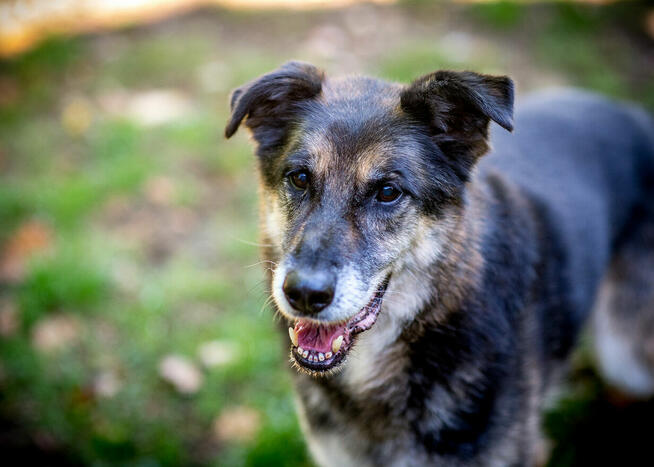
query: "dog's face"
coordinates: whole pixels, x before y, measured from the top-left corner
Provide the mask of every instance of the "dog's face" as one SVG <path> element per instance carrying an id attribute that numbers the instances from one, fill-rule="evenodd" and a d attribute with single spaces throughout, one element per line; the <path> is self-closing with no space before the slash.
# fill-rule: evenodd
<path id="1" fill-rule="evenodd" d="M 513 88 L 510 79 L 469 73 L 439 72 L 418 79 L 408 87 L 361 77 L 330 79 L 312 65 L 293 62 L 234 91 L 231 101 L 232 115 L 225 134 L 231 136 L 244 118 L 256 142 L 260 173 L 263 232 L 273 266 L 272 291 L 278 310 L 294 325 L 288 330 L 293 345 L 291 355 L 298 365 L 314 374 L 323 374 L 342 364 L 357 335 L 373 326 L 381 309 L 384 293 L 393 273 L 411 267 L 407 262 L 408 254 L 427 230 L 438 230 L 443 218 L 461 209 L 465 184 L 476 160 L 485 152 L 489 119 L 511 130 Z"/>

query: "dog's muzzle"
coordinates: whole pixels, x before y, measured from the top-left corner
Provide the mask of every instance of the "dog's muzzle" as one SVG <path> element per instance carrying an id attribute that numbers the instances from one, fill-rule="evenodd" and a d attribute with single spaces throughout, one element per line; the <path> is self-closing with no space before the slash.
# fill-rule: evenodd
<path id="1" fill-rule="evenodd" d="M 353 317 L 347 321 L 336 323 L 327 323 L 308 318 L 300 318 L 296 320 L 293 327 L 289 327 L 289 336 L 292 344 L 291 351 L 291 359 L 302 368 L 316 374 L 327 372 L 335 368 L 344 361 L 346 356 L 354 341 L 356 335 L 369 329 L 374 325 L 380 311 L 383 299 L 390 278 L 389 274 L 375 292 L 368 303 Z"/>

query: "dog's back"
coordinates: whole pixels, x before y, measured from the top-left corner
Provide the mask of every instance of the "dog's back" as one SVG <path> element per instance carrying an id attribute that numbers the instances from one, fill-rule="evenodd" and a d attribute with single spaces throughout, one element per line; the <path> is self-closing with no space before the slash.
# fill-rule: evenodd
<path id="1" fill-rule="evenodd" d="M 525 191 L 548 221 L 548 241 L 562 266 L 559 279 L 548 278 L 554 283 L 571 285 L 560 292 L 566 297 L 549 296 L 542 317 L 543 331 L 562 357 L 567 352 L 566 337 L 576 333 L 595 303 L 597 303 L 594 324 L 595 343 L 599 364 L 610 381 L 637 395 L 654 394 L 654 338 L 648 338 L 647 330 L 654 330 L 654 295 L 646 291 L 654 290 L 654 141 L 654 122 L 648 114 L 637 108 L 579 90 L 559 90 L 540 93 L 527 98 L 517 110 L 515 132 L 492 131 L 493 151 L 480 162 L 478 176 L 484 177 L 491 173 L 498 173 Z M 563 302 L 572 305 L 562 313 L 558 310 Z"/>
<path id="2" fill-rule="evenodd" d="M 558 90 L 530 96 L 516 109 L 514 134 L 509 134 L 494 127 L 490 137 L 494 150 L 479 163 L 480 172 L 496 169 L 522 188 L 547 204 L 561 228 L 571 232 L 584 230 L 585 245 L 608 248 L 609 244 L 600 244 L 606 240 L 615 241 L 631 216 L 631 209 L 645 198 L 645 190 L 654 177 L 654 124 L 648 116 L 636 109 L 590 93 L 574 90 Z"/>
<path id="3" fill-rule="evenodd" d="M 494 150 L 481 160 L 479 166 L 480 173 L 497 170 L 529 194 L 543 203 L 570 248 L 582 252 L 593 251 L 586 267 L 602 269 L 608 259 L 610 249 L 619 237 L 632 215 L 633 209 L 646 198 L 645 188 L 651 183 L 654 172 L 654 125 L 629 107 L 590 93 L 569 90 L 533 95 L 517 108 L 514 134 L 493 130 L 491 139 Z"/>

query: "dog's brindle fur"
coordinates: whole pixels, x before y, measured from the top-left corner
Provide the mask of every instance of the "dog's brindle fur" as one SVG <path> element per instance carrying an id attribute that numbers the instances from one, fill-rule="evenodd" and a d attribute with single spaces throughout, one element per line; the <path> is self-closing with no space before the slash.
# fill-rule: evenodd
<path id="1" fill-rule="evenodd" d="M 279 290 L 281 270 L 309 265 L 351 275 L 363 298 L 388 272 L 392 274 L 378 320 L 370 330 L 360 334 L 341 370 L 322 377 L 299 371 L 295 376 L 300 418 L 314 458 L 321 465 L 531 465 L 538 461 L 539 415 L 545 393 L 559 374 L 594 301 L 601 279 L 636 212 L 654 201 L 654 126 L 648 116 L 629 107 L 573 90 L 532 97 L 517 111 L 514 134 L 492 127 L 493 151 L 486 155 L 490 119 L 509 130 L 513 129 L 513 84 L 508 78 L 449 71 L 434 72 L 406 86 L 363 77 L 329 78 L 310 64 L 291 62 L 233 92 L 232 115 L 225 132 L 229 138 L 244 119 L 257 144 L 265 260 L 274 265 L 271 280 L 277 308 L 290 323 L 298 316 Z M 375 181 L 392 175 L 405 194 L 391 207 L 374 202 Z M 350 318 L 366 303 L 338 302 L 312 318 L 330 320 Z M 297 166 L 311 173 L 310 188 L 300 194 L 290 188 L 285 175 Z"/>

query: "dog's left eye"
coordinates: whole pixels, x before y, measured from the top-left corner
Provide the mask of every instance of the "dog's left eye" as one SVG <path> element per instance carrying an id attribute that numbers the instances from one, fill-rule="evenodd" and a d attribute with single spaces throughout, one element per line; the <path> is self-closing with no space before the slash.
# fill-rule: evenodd
<path id="1" fill-rule="evenodd" d="M 402 195 L 402 191 L 394 185 L 390 184 L 386 184 L 381 187 L 377 193 L 377 200 L 383 203 L 390 203 L 395 201 Z"/>
<path id="2" fill-rule="evenodd" d="M 309 176 L 307 172 L 303 171 L 298 171 L 291 173 L 288 177 L 292 185 L 296 188 L 300 190 L 304 190 L 307 188 L 309 181 Z"/>

